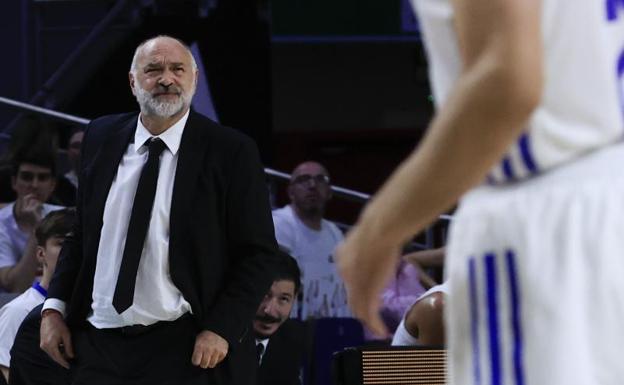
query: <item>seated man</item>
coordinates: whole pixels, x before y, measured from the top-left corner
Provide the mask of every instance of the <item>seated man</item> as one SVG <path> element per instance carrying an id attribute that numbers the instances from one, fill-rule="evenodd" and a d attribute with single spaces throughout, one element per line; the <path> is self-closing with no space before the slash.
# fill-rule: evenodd
<path id="1" fill-rule="evenodd" d="M 259 366 L 257 380 L 257 385 L 292 385 L 301 383 L 300 376 L 303 359 L 304 341 L 303 325 L 300 320 L 288 319 L 300 287 L 300 272 L 296 261 L 291 257 L 283 252 L 279 252 L 283 257 L 284 261 L 278 266 L 275 272 L 273 284 L 267 293 L 258 309 L 253 324 L 256 340 Z"/>
<path id="2" fill-rule="evenodd" d="M 273 211 L 273 217 L 276 239 L 281 249 L 291 254 L 297 261 L 302 273 L 303 289 L 303 300 L 300 308 L 295 309 L 298 318 L 305 320 L 310 318 L 333 317 L 347 317 L 351 315 L 346 300 L 346 293 L 343 282 L 337 271 L 333 255 L 336 245 L 343 240 L 343 234 L 335 224 L 323 218 L 326 206 L 332 195 L 329 174 L 323 166 L 316 162 L 308 161 L 297 166 L 292 173 L 288 189 L 288 194 L 291 204 Z"/>
<path id="3" fill-rule="evenodd" d="M 445 344 L 444 321 L 444 309 L 445 297 L 448 293 L 447 282 L 433 287 L 423 294 L 412 306 L 406 313 L 396 330 L 392 342 L 392 346 L 399 346 L 404 345 L 408 346 L 419 345 L 423 345 L 436 346 Z"/>
<path id="4" fill-rule="evenodd" d="M 63 209 L 65 210 L 54 211 L 47 215 L 36 229 L 35 234 L 37 242 L 36 257 L 43 267 L 43 274 L 40 282 L 36 282 L 32 287 L 0 309 L 0 369 L 5 377 L 8 377 L 8 370 L 10 362 L 10 350 L 13 344 L 18 328 L 28 313 L 35 307 L 43 302 L 47 294 L 47 288 L 55 269 L 58 257 L 65 235 L 71 231 L 75 215 L 73 209 Z"/>
<path id="5" fill-rule="evenodd" d="M 16 201 L 0 209 L 0 293 L 7 292 L 21 293 L 32 284 L 37 273 L 38 263 L 35 254 L 36 242 L 34 238 L 34 230 L 44 217 L 51 211 L 63 208 L 45 203 L 53 192 L 56 184 L 55 173 L 55 162 L 53 156 L 34 153 L 15 159 L 13 164 L 11 185 L 17 196 Z"/>

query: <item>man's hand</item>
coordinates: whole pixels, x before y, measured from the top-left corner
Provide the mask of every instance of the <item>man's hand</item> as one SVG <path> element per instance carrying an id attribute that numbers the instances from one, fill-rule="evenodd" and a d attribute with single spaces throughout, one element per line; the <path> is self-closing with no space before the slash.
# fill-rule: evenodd
<path id="1" fill-rule="evenodd" d="M 227 355 L 229 346 L 227 341 L 216 333 L 204 329 L 201 333 L 197 335 L 192 358 L 192 365 L 199 366 L 204 369 L 213 368 L 223 360 Z"/>
<path id="2" fill-rule="evenodd" d="M 22 230 L 33 231 L 42 219 L 43 213 L 43 203 L 33 194 L 26 194 L 22 199 L 18 199 L 15 204 L 15 216 L 19 219 L 18 222 L 25 228 Z"/>
<path id="3" fill-rule="evenodd" d="M 73 348 L 71 338 L 71 334 L 62 317 L 58 311 L 45 309 L 42 316 L 40 331 L 40 348 L 46 352 L 53 360 L 65 368 L 69 369 L 69 360 L 74 358 Z"/>
<path id="4" fill-rule="evenodd" d="M 354 315 L 371 331 L 382 338 L 389 338 L 389 333 L 381 318 L 379 311 L 381 303 L 381 293 L 395 272 L 398 262 L 399 249 L 381 245 L 369 236 L 365 235 L 361 228 L 355 227 L 347 236 L 345 240 L 336 250 L 336 258 L 340 274 L 345 282 L 347 293 L 347 301 Z"/>

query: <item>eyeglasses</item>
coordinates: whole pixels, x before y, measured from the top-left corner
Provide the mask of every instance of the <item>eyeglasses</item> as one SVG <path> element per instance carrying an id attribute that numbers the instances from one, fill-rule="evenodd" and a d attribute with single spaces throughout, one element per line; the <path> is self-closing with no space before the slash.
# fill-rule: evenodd
<path id="1" fill-rule="evenodd" d="M 19 179 L 25 182 L 32 182 L 35 178 L 40 182 L 45 182 L 49 181 L 52 177 L 52 174 L 49 172 L 45 172 L 39 173 L 27 171 L 20 171 L 17 175 L 18 179 Z"/>
<path id="2" fill-rule="evenodd" d="M 318 184 L 322 184 L 327 185 L 331 182 L 329 176 L 321 174 L 315 175 L 303 174 L 294 178 L 291 183 L 294 184 L 309 184 L 310 181 L 313 180 Z"/>

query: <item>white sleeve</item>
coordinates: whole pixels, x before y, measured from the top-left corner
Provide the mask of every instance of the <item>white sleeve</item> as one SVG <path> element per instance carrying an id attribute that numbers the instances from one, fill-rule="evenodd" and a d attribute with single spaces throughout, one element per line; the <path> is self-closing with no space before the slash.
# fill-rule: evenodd
<path id="1" fill-rule="evenodd" d="M 50 298 L 46 299 L 42 308 L 41 312 L 48 309 L 52 309 L 60 312 L 63 317 L 65 317 L 66 304 L 64 301 L 54 298 Z"/>
<path id="2" fill-rule="evenodd" d="M 9 233 L 4 225 L 0 224 L 0 268 L 5 267 L 12 266 L 16 264 L 15 254 L 13 250 L 12 244 Z"/>
<path id="3" fill-rule="evenodd" d="M 295 237 L 294 230 L 292 225 L 286 216 L 281 214 L 277 212 L 273 212 L 273 219 L 275 231 L 275 235 L 278 245 L 285 251 L 291 254 L 294 248 L 295 244 Z"/>
<path id="4" fill-rule="evenodd" d="M 395 332 L 391 344 L 393 346 L 413 346 L 418 345 L 418 340 L 409 333 L 405 327 L 404 323 L 405 319 L 403 319 L 400 323 Z"/>
<path id="5" fill-rule="evenodd" d="M 28 313 L 28 310 L 24 310 L 14 306 L 7 306 L 8 304 L 0 309 L 0 364 L 8 368 L 10 364 L 10 350 L 12 346 L 19 327 L 21 323 Z"/>

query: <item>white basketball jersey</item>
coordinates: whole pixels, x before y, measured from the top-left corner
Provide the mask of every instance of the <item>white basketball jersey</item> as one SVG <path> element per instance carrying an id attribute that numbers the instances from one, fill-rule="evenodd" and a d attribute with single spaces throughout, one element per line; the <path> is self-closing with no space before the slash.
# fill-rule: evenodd
<path id="1" fill-rule="evenodd" d="M 624 74 L 624 0 L 542 0 L 542 29 L 544 49 L 544 87 L 540 104 L 531 117 L 525 131 L 491 172 L 488 178 L 490 183 L 502 183 L 520 179 L 537 174 L 599 148 L 607 146 L 620 140 L 624 132 L 623 116 Z M 444 103 L 463 67 L 453 23 L 453 12 L 451 0 L 411 0 L 417 12 L 429 61 L 430 77 L 434 99 L 438 107 Z"/>

